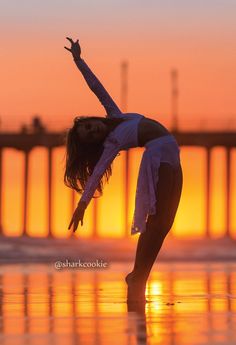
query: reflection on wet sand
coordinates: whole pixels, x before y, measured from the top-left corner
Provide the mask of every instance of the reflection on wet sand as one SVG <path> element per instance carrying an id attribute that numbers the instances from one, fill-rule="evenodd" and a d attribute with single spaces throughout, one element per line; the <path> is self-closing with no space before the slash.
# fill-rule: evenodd
<path id="1" fill-rule="evenodd" d="M 192 263 L 160 263 L 154 270 L 147 285 L 146 296 L 148 303 L 144 304 L 126 304 L 126 286 L 124 278 L 128 271 L 128 264 L 112 264 L 109 269 L 101 271 L 70 269 L 56 271 L 52 264 L 2 265 L 0 269 L 0 343 L 5 345 L 46 344 L 110 344 L 177 344 L 234 344 L 236 340 L 236 263 L 208 263 L 202 264 Z"/>

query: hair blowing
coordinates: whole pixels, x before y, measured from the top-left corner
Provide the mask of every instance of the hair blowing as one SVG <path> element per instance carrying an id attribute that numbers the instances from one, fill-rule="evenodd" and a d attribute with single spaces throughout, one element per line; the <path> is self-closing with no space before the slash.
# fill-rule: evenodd
<path id="1" fill-rule="evenodd" d="M 89 144 L 81 142 L 77 132 L 77 128 L 78 124 L 84 121 L 95 119 L 100 120 L 104 123 L 107 124 L 111 131 L 122 122 L 126 119 L 118 118 L 106 118 L 94 116 L 93 117 L 87 116 L 78 116 L 74 118 L 74 123 L 72 127 L 66 132 L 66 159 L 64 177 L 64 182 L 66 186 L 75 190 L 79 193 L 82 194 L 85 188 L 86 184 L 102 154 L 104 149 L 103 142 L 94 144 Z M 99 193 L 98 198 L 103 194 L 104 183 L 107 182 L 112 174 L 112 162 L 106 169 L 100 180 L 98 185 L 96 189 Z"/>

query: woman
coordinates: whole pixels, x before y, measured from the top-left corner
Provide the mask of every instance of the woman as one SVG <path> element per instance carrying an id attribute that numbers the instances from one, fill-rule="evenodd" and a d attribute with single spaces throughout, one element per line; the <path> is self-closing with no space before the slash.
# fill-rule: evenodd
<path id="1" fill-rule="evenodd" d="M 71 52 L 75 63 L 85 79 L 89 87 L 96 95 L 106 110 L 107 117 L 76 117 L 72 128 L 68 131 L 67 138 L 66 164 L 64 177 L 64 181 L 67 186 L 74 189 L 82 195 L 69 225 L 69 230 L 72 225 L 75 232 L 80 221 L 83 226 L 83 219 L 85 210 L 96 191 L 102 194 L 104 182 L 108 180 L 112 172 L 111 163 L 121 150 L 126 150 L 133 147 L 145 147 L 139 171 L 135 203 L 135 210 L 130 234 L 140 233 L 137 246 L 134 268 L 125 278 L 128 287 L 127 302 L 145 301 L 145 290 L 147 279 L 164 240 L 174 221 L 182 190 L 182 171 L 179 154 L 180 150 L 175 139 L 163 125 L 138 113 L 122 113 L 105 89 L 81 57 L 81 50 L 78 39 L 76 42 L 67 37 L 71 44 L 71 48 L 63 47 Z"/>

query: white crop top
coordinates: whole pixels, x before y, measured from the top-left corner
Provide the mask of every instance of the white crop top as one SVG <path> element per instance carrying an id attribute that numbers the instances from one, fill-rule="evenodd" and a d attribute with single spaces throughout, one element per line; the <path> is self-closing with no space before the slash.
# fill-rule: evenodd
<path id="1" fill-rule="evenodd" d="M 110 139 L 116 140 L 120 150 L 127 150 L 127 149 L 139 146 L 138 139 L 138 127 L 139 121 L 145 116 L 137 113 L 123 113 L 116 116 L 117 117 L 126 119 L 120 124 L 108 135 L 107 140 L 112 140 Z"/>

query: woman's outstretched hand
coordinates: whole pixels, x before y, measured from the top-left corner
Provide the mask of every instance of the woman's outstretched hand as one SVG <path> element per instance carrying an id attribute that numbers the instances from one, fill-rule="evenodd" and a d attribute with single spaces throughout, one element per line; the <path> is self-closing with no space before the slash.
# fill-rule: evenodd
<path id="1" fill-rule="evenodd" d="M 73 232 L 75 232 L 78 226 L 79 222 L 81 222 L 81 227 L 83 224 L 83 220 L 85 209 L 86 208 L 82 205 L 78 204 L 77 208 L 75 210 L 70 223 L 68 228 L 69 230 L 73 223 L 74 224 L 73 228 Z"/>
<path id="2" fill-rule="evenodd" d="M 79 40 L 77 39 L 75 43 L 71 38 L 67 37 L 65 38 L 69 40 L 71 44 L 71 48 L 65 47 L 64 48 L 71 52 L 73 56 L 74 60 L 79 59 L 82 57 L 80 57 L 81 53 L 81 48 L 79 44 Z"/>

